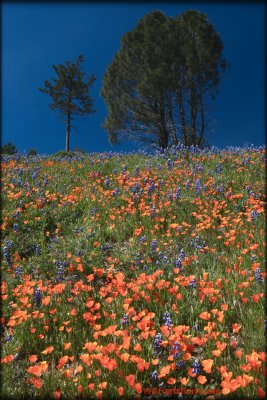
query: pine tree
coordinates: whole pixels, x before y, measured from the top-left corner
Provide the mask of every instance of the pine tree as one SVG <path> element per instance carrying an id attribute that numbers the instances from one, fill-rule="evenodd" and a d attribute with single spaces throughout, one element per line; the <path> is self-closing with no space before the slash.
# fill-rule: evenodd
<path id="1" fill-rule="evenodd" d="M 66 127 L 66 150 L 68 153 L 70 146 L 71 121 L 75 119 L 76 116 L 84 116 L 87 114 L 96 113 L 93 109 L 93 100 L 90 95 L 90 88 L 96 79 L 93 73 L 86 82 L 85 78 L 85 74 L 81 69 L 81 64 L 84 60 L 84 56 L 80 55 L 75 63 L 66 62 L 57 66 L 53 65 L 53 68 L 57 75 L 56 79 L 51 77 L 51 81 L 46 80 L 44 83 L 44 88 L 38 89 L 43 93 L 47 94 L 51 97 L 52 102 L 49 106 L 51 109 L 57 111 L 63 120 Z"/>
<path id="2" fill-rule="evenodd" d="M 223 45 L 221 39 L 205 15 L 195 11 L 188 11 L 174 18 L 169 18 L 159 11 L 153 11 L 143 17 L 132 31 L 125 34 L 121 41 L 121 47 L 109 66 L 104 76 L 101 94 L 104 98 L 108 110 L 108 114 L 103 126 L 107 131 L 111 143 L 117 143 L 122 138 L 128 138 L 152 144 L 158 147 L 165 148 L 172 144 L 176 144 L 179 138 L 185 145 L 204 145 L 204 129 L 206 125 L 205 115 L 208 99 L 215 95 L 220 79 L 220 74 L 225 68 L 226 64 L 222 58 Z"/>
<path id="3" fill-rule="evenodd" d="M 9 142 L 5 144 L 6 145 L 1 146 L 0 151 L 2 154 L 12 155 L 18 153 L 18 149 L 16 147 L 12 142 Z"/>

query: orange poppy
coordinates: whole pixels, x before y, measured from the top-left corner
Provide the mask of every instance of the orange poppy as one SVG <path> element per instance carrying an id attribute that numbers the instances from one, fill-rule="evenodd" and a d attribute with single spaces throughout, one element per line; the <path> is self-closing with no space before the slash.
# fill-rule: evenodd
<path id="1" fill-rule="evenodd" d="M 52 351 L 53 353 L 54 347 L 52 346 L 48 346 L 45 350 L 41 352 L 41 354 L 45 354 L 46 355 L 51 353 Z"/>
<path id="2" fill-rule="evenodd" d="M 211 373 L 212 366 L 214 362 L 212 359 L 205 359 L 204 361 L 203 359 L 201 363 L 203 367 L 203 370 L 207 373 Z"/>
<path id="3" fill-rule="evenodd" d="M 219 350 L 213 350 L 212 353 L 214 356 L 219 357 L 221 355 L 221 351 Z"/>
<path id="4" fill-rule="evenodd" d="M 216 345 L 219 351 L 220 349 L 221 353 L 226 347 L 228 345 L 224 342 L 222 343 L 218 341 L 216 341 Z"/>
<path id="5" fill-rule="evenodd" d="M 241 359 L 243 353 L 241 349 L 239 349 L 235 351 L 235 355 L 236 355 L 238 359 Z"/>
<path id="6" fill-rule="evenodd" d="M 139 352 L 142 351 L 142 348 L 140 344 L 138 343 L 134 346 L 134 350 Z"/>
<path id="7" fill-rule="evenodd" d="M 53 392 L 54 399 L 58 400 L 58 398 L 59 400 L 61 396 L 61 392 L 60 389 L 57 389 L 57 390 Z"/>
<path id="8" fill-rule="evenodd" d="M 251 381 L 253 381 L 254 378 L 252 376 L 244 374 L 241 375 L 243 376 L 237 376 L 236 381 L 237 379 L 237 381 L 242 387 L 246 387 Z"/>
<path id="9" fill-rule="evenodd" d="M 89 352 L 89 353 L 91 352 L 97 347 L 98 343 L 96 342 L 88 342 L 84 345 L 83 349 L 87 349 Z"/>
<path id="10" fill-rule="evenodd" d="M 37 355 L 32 355 L 28 357 L 28 360 L 31 362 L 35 363 L 37 361 L 38 357 Z"/>
<path id="11" fill-rule="evenodd" d="M 234 323 L 233 325 L 232 323 L 232 327 L 233 333 L 238 333 L 241 328 L 241 325 L 237 324 L 238 323 Z"/>
<path id="12" fill-rule="evenodd" d="M 135 391 L 139 394 L 143 393 L 142 392 L 142 386 L 140 382 L 139 382 L 135 384 L 134 383 L 133 387 Z"/>
<path id="13" fill-rule="evenodd" d="M 42 299 L 42 304 L 46 306 L 50 303 L 51 296 L 47 296 Z"/>
<path id="14" fill-rule="evenodd" d="M 130 354 L 126 353 L 124 353 L 119 356 L 119 357 L 123 362 L 127 362 L 130 356 Z"/>
<path id="15" fill-rule="evenodd" d="M 202 384 L 202 385 L 206 383 L 207 381 L 206 377 L 202 375 L 199 375 L 197 379 L 200 384 Z"/>
<path id="16" fill-rule="evenodd" d="M 124 389 L 121 385 L 118 389 L 118 392 L 119 396 L 123 396 L 124 392 Z"/>
<path id="17" fill-rule="evenodd" d="M 164 377 L 169 374 L 171 369 L 170 365 L 168 365 L 163 367 L 162 367 L 159 373 L 159 378 L 162 377 Z"/>
<path id="18" fill-rule="evenodd" d="M 43 362 L 38 365 L 31 366 L 27 369 L 27 373 L 28 372 L 36 376 L 41 376 L 41 374 L 45 372 L 48 368 L 48 364 L 45 362 Z"/>
<path id="19" fill-rule="evenodd" d="M 210 313 L 206 311 L 207 312 L 202 312 L 199 316 L 200 318 L 205 320 L 209 320 L 211 315 Z"/>
<path id="20" fill-rule="evenodd" d="M 186 386 L 188 383 L 189 382 L 189 378 L 186 378 L 184 377 L 180 379 L 180 382 L 181 384 Z"/>
<path id="21" fill-rule="evenodd" d="M 106 388 L 108 384 L 107 382 L 103 382 L 101 383 L 97 386 L 101 389 L 106 389 Z"/>
<path id="22" fill-rule="evenodd" d="M 135 375 L 133 374 L 131 374 L 127 376 L 126 375 L 125 379 L 127 383 L 131 386 L 135 385 L 134 384 L 135 379 Z"/>
<path id="23" fill-rule="evenodd" d="M 41 379 L 35 378 L 34 377 L 29 379 L 26 381 L 30 383 L 36 388 L 39 389 L 41 388 L 43 384 Z"/>

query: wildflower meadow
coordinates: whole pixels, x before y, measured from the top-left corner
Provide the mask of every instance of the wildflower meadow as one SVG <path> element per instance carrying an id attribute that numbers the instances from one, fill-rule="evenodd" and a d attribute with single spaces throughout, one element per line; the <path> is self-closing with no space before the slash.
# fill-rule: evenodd
<path id="1" fill-rule="evenodd" d="M 2 209 L 1 222 L 2 242 L 1 263 L 2 285 L 1 339 L 2 393 L 4 398 L 98 399 L 137 398 L 158 398 L 174 394 L 178 399 L 189 398 L 260 398 L 265 396 L 266 366 L 265 344 L 266 336 L 265 283 L 266 149 L 250 146 L 222 149 L 201 149 L 178 145 L 165 151 L 126 153 L 103 153 L 44 156 L 28 156 L 20 154 L 2 157 Z"/>

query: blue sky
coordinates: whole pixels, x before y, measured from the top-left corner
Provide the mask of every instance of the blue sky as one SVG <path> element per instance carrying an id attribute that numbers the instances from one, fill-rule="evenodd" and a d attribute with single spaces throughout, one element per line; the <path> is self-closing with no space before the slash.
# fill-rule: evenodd
<path id="1" fill-rule="evenodd" d="M 189 2 L 183 3 L 178 1 L 167 4 L 163 2 L 123 3 L 11 3 L 2 3 L 2 144 L 11 141 L 22 152 L 34 147 L 40 154 L 51 154 L 65 148 L 65 126 L 49 107 L 50 97 L 37 90 L 46 80 L 54 76 L 52 66 L 67 61 L 74 62 L 79 54 L 85 55 L 85 61 L 82 65 L 88 76 L 92 73 L 97 77 L 91 92 L 97 113 L 74 122 L 78 130 L 71 135 L 71 148 L 80 147 L 90 152 L 119 151 L 129 151 L 137 147 L 130 143 L 112 147 L 108 142 L 107 133 L 100 127 L 108 112 L 100 93 L 104 73 L 120 46 L 120 41 L 123 34 L 135 28 L 138 22 L 145 14 L 154 10 L 160 10 L 168 16 L 175 16 L 189 9 L 193 9 L 206 13 L 220 35 L 224 44 L 224 57 L 231 63 L 231 68 L 223 77 L 218 96 L 210 105 L 211 116 L 215 121 L 215 132 L 209 132 L 207 137 L 210 143 L 222 148 L 228 145 L 238 146 L 250 143 L 261 145 L 265 143 L 265 9 L 264 3 L 215 3 Z"/>

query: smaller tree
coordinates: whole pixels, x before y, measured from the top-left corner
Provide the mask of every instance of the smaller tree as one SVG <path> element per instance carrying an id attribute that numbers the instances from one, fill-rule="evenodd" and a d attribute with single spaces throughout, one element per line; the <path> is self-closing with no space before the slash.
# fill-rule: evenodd
<path id="1" fill-rule="evenodd" d="M 57 78 L 51 78 L 51 81 L 46 80 L 44 83 L 44 88 L 38 89 L 43 93 L 47 94 L 51 97 L 52 101 L 50 108 L 57 111 L 62 118 L 66 126 L 66 151 L 69 152 L 71 122 L 77 116 L 84 116 L 87 114 L 94 113 L 93 106 L 93 100 L 90 95 L 90 89 L 96 78 L 92 73 L 87 82 L 85 79 L 85 74 L 81 69 L 81 64 L 84 60 L 84 56 L 80 55 L 75 63 L 73 64 L 68 61 L 57 66 L 53 65 L 53 68 L 57 75 Z"/>
<path id="2" fill-rule="evenodd" d="M 33 148 L 28 151 L 28 156 L 36 156 L 37 154 L 37 153 L 36 149 Z"/>
<path id="3" fill-rule="evenodd" d="M 15 146 L 15 145 L 10 142 L 8 142 L 8 143 L 2 146 L 1 147 L 1 153 L 3 154 L 12 155 L 18 153 L 18 149 Z"/>

